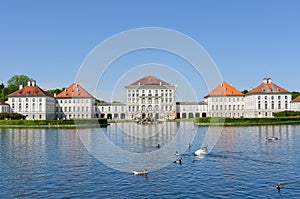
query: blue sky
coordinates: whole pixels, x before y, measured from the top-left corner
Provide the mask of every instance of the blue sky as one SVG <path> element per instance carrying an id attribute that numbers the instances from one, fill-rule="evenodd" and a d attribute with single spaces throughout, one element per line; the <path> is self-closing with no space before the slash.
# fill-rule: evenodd
<path id="1" fill-rule="evenodd" d="M 6 83 L 13 74 L 25 74 L 35 79 L 40 87 L 48 89 L 65 87 L 75 81 L 77 72 L 88 54 L 100 43 L 112 36 L 126 30 L 145 27 L 161 27 L 175 30 L 192 38 L 205 48 L 217 66 L 224 81 L 231 83 L 239 90 L 248 89 L 259 85 L 264 77 L 271 77 L 275 83 L 291 91 L 300 91 L 299 77 L 300 49 L 300 1 L 259 0 L 245 1 L 183 1 L 179 2 L 171 1 L 42 1 L 9 1 L 1 0 L 0 5 L 0 69 L 0 83 Z M 130 64 L 134 67 L 153 62 L 164 64 L 179 70 L 175 65 L 180 62 L 175 58 L 170 60 L 170 56 L 162 53 L 144 51 L 134 57 L 130 56 L 122 62 L 121 58 L 118 65 L 112 67 L 108 77 L 121 72 L 125 74 L 131 69 L 119 70 L 121 66 Z M 183 74 L 188 80 L 200 101 L 208 91 L 201 79 L 192 77 L 193 71 L 182 62 Z M 110 101 L 109 92 L 118 87 L 117 82 L 110 82 L 104 83 L 100 81 L 99 89 L 95 94 L 97 98 Z M 132 75 L 132 82 L 144 75 L 153 74 L 176 84 L 180 83 L 168 76 L 168 72 L 159 74 L 159 72 L 147 67 L 136 76 Z M 194 101 L 192 97 L 182 92 L 181 100 Z M 115 98 L 121 98 L 121 94 Z"/>

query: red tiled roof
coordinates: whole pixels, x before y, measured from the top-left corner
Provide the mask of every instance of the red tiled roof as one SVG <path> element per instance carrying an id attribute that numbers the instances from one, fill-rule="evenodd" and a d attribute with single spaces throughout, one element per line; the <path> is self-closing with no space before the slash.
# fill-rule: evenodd
<path id="1" fill-rule="evenodd" d="M 296 97 L 298 98 L 296 98 L 291 102 L 300 102 L 300 96 Z"/>
<path id="2" fill-rule="evenodd" d="M 244 96 L 244 94 L 239 91 L 235 88 L 229 84 L 225 82 L 223 82 L 218 86 L 206 96 L 205 97 L 205 98 L 213 96 Z"/>
<path id="3" fill-rule="evenodd" d="M 41 97 L 46 96 L 53 97 L 49 92 L 45 91 L 39 87 L 37 86 L 26 86 L 8 95 L 8 97 Z"/>
<path id="4" fill-rule="evenodd" d="M 0 100 L 0 105 L 10 105 L 4 102 L 5 101 Z"/>
<path id="5" fill-rule="evenodd" d="M 71 85 L 63 91 L 56 96 L 56 98 L 93 98 L 93 96 L 86 91 L 82 86 L 77 83 L 74 83 Z"/>
<path id="6" fill-rule="evenodd" d="M 272 83 L 266 83 L 264 82 L 255 88 L 249 91 L 246 95 L 262 93 L 290 93 L 289 91 L 283 88 L 282 88 L 275 84 L 271 82 Z"/>
<path id="7" fill-rule="evenodd" d="M 129 85 L 170 85 L 170 84 L 156 77 L 152 76 L 146 76 L 142 78 L 131 84 Z"/>

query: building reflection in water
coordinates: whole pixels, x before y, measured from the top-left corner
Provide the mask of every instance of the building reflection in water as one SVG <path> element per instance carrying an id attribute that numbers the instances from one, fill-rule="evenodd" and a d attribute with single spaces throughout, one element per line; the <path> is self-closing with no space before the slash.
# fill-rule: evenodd
<path id="1" fill-rule="evenodd" d="M 82 129 L 79 134 L 84 144 L 91 153 L 101 162 L 112 168 L 123 171 L 128 172 L 134 169 L 141 169 L 148 166 L 152 170 L 156 170 L 166 166 L 173 162 L 176 157 L 175 155 L 176 151 L 182 154 L 187 150 L 189 142 L 192 142 L 197 132 L 194 127 L 193 123 L 184 123 L 166 122 L 152 125 L 143 125 L 132 123 L 123 123 L 111 124 L 108 128 L 96 129 Z"/>

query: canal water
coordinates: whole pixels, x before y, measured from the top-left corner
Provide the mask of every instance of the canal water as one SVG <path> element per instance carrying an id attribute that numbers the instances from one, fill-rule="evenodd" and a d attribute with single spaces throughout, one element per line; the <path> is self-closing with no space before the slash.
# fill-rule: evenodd
<path id="1" fill-rule="evenodd" d="M 0 128 L 0 198 L 300 198 L 300 125 L 289 125 L 246 127 L 211 127 L 221 134 L 215 134 L 213 139 L 207 134 L 209 127 L 194 127 L 192 123 L 173 123 L 144 126 L 137 126 L 131 122 L 121 124 L 113 124 L 106 128 L 80 129 L 12 129 Z M 209 154 L 201 158 L 192 154 L 207 142 L 211 142 Z M 130 173 L 131 169 L 138 169 L 149 163 L 149 174 L 145 176 L 136 176 Z M 172 163 L 176 158 L 175 153 L 177 149 L 183 159 L 182 165 Z M 274 136 L 279 140 L 266 142 L 265 137 Z M 279 181 L 281 185 L 281 191 L 277 192 L 276 186 Z M 192 147 L 186 146 L 189 141 Z M 165 157 L 161 159 L 161 153 Z"/>

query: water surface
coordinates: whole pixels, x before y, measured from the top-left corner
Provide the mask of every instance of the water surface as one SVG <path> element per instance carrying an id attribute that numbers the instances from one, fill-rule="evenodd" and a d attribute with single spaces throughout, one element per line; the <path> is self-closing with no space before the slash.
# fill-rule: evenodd
<path id="1" fill-rule="evenodd" d="M 182 154 L 184 164 L 171 164 L 164 168 L 150 173 L 147 177 L 138 176 L 112 169 L 103 164 L 90 154 L 81 141 L 76 130 L 64 129 L 0 129 L 0 167 L 1 171 L 0 186 L 0 198 L 300 198 L 300 146 L 300 125 L 283 125 L 281 126 L 240 127 L 225 127 L 217 143 L 209 155 L 201 159 L 197 158 L 192 153 L 202 145 L 203 132 L 206 127 L 195 127 L 197 134 L 192 146 Z M 139 152 L 156 150 L 155 146 L 158 141 L 162 146 L 172 140 L 172 132 L 168 136 L 154 136 L 143 143 L 124 135 L 118 135 L 116 141 L 121 148 Z M 112 136 L 116 134 L 114 123 L 106 131 Z M 280 139 L 272 142 L 265 142 L 265 138 L 269 136 L 275 136 Z M 278 181 L 283 186 L 279 194 L 275 188 Z M 184 141 L 178 145 L 186 145 L 186 139 Z"/>

